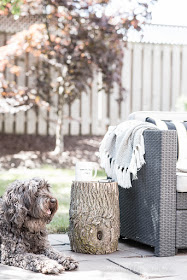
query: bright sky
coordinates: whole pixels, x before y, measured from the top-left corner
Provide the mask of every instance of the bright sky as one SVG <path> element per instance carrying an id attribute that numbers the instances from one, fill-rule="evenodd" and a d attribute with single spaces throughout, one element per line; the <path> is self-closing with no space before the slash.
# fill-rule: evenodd
<path id="1" fill-rule="evenodd" d="M 157 24 L 174 25 L 183 26 L 187 26 L 187 0 L 158 0 L 156 4 L 152 6 L 152 23 Z M 110 8 L 109 8 L 108 12 L 113 14 L 114 13 L 118 10 L 123 11 L 127 11 L 129 7 L 133 7 L 137 4 L 137 0 L 111 0 Z"/>
<path id="2" fill-rule="evenodd" d="M 158 1 L 154 6 L 152 10 L 152 23 L 158 24 L 175 25 L 183 26 L 187 26 L 187 0 L 158 0 Z"/>

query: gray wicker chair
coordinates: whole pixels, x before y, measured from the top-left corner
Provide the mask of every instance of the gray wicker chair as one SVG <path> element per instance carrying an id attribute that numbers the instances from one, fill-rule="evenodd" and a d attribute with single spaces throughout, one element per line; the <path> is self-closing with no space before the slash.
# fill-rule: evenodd
<path id="1" fill-rule="evenodd" d="M 119 187 L 120 219 L 121 227 L 120 236 L 131 239 L 154 247 L 156 257 L 157 256 L 171 256 L 175 255 L 177 249 L 182 248 L 187 248 L 187 193 L 176 193 L 176 169 L 177 147 L 177 140 L 176 131 L 172 130 L 165 131 L 151 130 L 146 130 L 144 133 L 145 147 L 145 157 L 146 163 L 138 173 L 138 179 L 132 182 L 132 188 L 126 189 Z"/>

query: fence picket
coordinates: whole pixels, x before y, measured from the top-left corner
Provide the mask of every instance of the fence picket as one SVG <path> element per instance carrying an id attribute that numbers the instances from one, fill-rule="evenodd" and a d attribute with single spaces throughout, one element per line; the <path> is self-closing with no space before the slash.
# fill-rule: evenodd
<path id="1" fill-rule="evenodd" d="M 0 114 L 0 132 L 4 132 L 4 114 L 2 114 L 4 113 Z M 1 33 L 0 36 L 0 47 L 4 45 L 5 45 L 6 41 L 6 33 Z"/>
<path id="2" fill-rule="evenodd" d="M 4 115 L 2 114 L 0 114 L 0 132 L 4 131 L 3 130 L 3 123 Z"/>
<path id="3" fill-rule="evenodd" d="M 24 134 L 25 132 L 25 113 L 26 112 L 22 111 L 15 114 L 15 128 L 16 134 Z M 24 57 L 22 57 L 17 60 L 17 64 L 21 69 L 21 71 L 18 77 L 17 78 L 17 84 L 20 86 L 24 86 L 25 84 L 25 71 L 26 73 Z"/>
<path id="4" fill-rule="evenodd" d="M 30 134 L 36 134 L 37 130 L 36 132 L 36 126 L 37 120 L 36 113 L 34 109 L 30 109 L 27 113 L 27 133 Z"/>
<path id="5" fill-rule="evenodd" d="M 57 108 L 58 101 L 58 97 L 56 94 L 52 96 L 54 105 L 49 108 L 49 135 L 55 135 L 56 131 L 57 117 L 57 111 L 56 107 Z"/>
<path id="6" fill-rule="evenodd" d="M 91 101 L 90 107 L 91 119 L 91 134 L 94 135 L 99 135 L 99 131 L 98 114 L 98 76 L 96 72 L 95 70 L 93 82 L 92 81 L 91 97 L 90 95 Z"/>
<path id="7" fill-rule="evenodd" d="M 178 46 L 174 46 L 172 47 L 173 57 L 173 62 L 172 73 L 172 77 L 173 77 L 171 82 L 172 90 L 172 97 L 171 110 L 175 110 L 176 102 L 177 99 L 180 95 L 180 62 L 179 64 L 180 58 L 180 47 Z"/>
<path id="8" fill-rule="evenodd" d="M 142 69 L 143 73 L 141 73 L 142 77 L 142 86 L 141 84 L 142 90 L 141 94 L 142 102 L 142 108 L 140 108 L 140 109 L 145 111 L 150 110 L 151 106 L 152 96 L 152 46 L 150 45 L 144 45 L 142 49 L 143 51 L 143 56 L 142 61 L 143 65 Z"/>
<path id="9" fill-rule="evenodd" d="M 4 132 L 8 134 L 10 134 L 14 133 L 13 122 L 14 124 L 14 114 L 5 113 L 4 116 Z"/>
<path id="10" fill-rule="evenodd" d="M 109 96 L 103 90 L 99 91 L 102 86 L 102 77 L 101 73 L 95 74 L 91 91 L 87 94 L 83 92 L 80 99 L 75 100 L 71 106 L 65 103 L 64 110 L 64 134 L 77 135 L 86 135 L 90 134 L 95 135 L 104 135 L 107 129 L 108 125 L 116 125 L 120 122 L 126 120 L 128 116 L 132 111 L 143 110 L 175 110 L 176 100 L 182 94 L 187 95 L 187 80 L 185 77 L 187 70 L 187 46 L 163 45 L 128 43 L 128 48 L 124 50 L 122 78 L 122 84 L 126 91 L 126 97 L 120 104 L 121 115 L 119 109 L 119 105 L 116 100 L 118 97 L 118 85 L 114 85 L 114 92 Z M 30 134 L 55 135 L 57 117 L 55 107 L 48 112 L 45 108 L 40 107 L 37 110 L 33 108 L 26 113 L 20 112 L 15 115 L 9 114 L 0 114 L 0 132 L 21 134 L 25 133 Z M 27 85 L 34 88 L 35 77 L 25 77 L 25 73 L 36 59 L 29 55 L 25 61 L 19 59 L 17 63 L 25 69 L 18 78 L 6 69 L 6 75 L 8 79 L 13 80 L 17 79 L 19 85 Z M 52 97 L 57 108 L 58 97 L 53 95 Z M 4 35 L 0 34 L 0 46 L 5 39 Z M 25 67 L 24 63 L 28 64 Z"/>
<path id="11" fill-rule="evenodd" d="M 23 111 L 18 112 L 15 116 L 16 117 L 15 122 L 16 123 L 15 126 L 16 124 L 15 131 L 16 129 L 16 134 L 24 134 L 25 132 L 25 125 L 24 127 L 25 119 L 25 112 Z"/>
<path id="12" fill-rule="evenodd" d="M 122 75 L 122 86 L 124 87 L 125 91 L 123 98 L 123 100 L 121 103 L 121 119 L 122 121 L 126 120 L 130 112 L 130 96 L 131 78 L 131 58 L 132 50 L 131 52 L 132 44 L 128 43 L 127 49 L 124 50 L 123 64 Z"/>
<path id="13" fill-rule="evenodd" d="M 103 89 L 99 94 L 100 94 L 100 96 L 102 104 L 100 104 L 100 107 L 99 107 L 101 111 L 100 111 L 98 115 L 98 119 L 100 130 L 99 134 L 102 135 L 103 135 L 103 131 L 107 131 L 106 130 L 109 124 L 108 122 L 107 115 L 106 105 L 107 99 L 107 95 L 104 91 Z"/>
<path id="14" fill-rule="evenodd" d="M 182 70 L 182 85 L 181 94 L 187 96 L 187 84 L 186 80 L 187 66 L 187 46 L 183 46 L 183 62 L 182 67 L 183 65 Z"/>
<path id="15" fill-rule="evenodd" d="M 134 68 L 132 82 L 133 87 L 132 94 L 132 111 L 138 111 L 142 108 L 140 108 L 141 100 L 141 86 L 142 88 L 141 82 L 141 78 L 140 80 L 141 74 L 141 59 L 142 45 L 135 44 L 134 46 L 133 59 L 133 70 Z"/>
<path id="16" fill-rule="evenodd" d="M 65 104 L 63 109 L 64 113 L 64 117 L 63 124 L 64 135 L 68 135 L 69 133 L 69 129 L 70 121 L 69 116 L 70 118 L 69 113 L 69 105 L 67 104 Z"/>
<path id="17" fill-rule="evenodd" d="M 90 117 L 89 110 L 85 108 L 90 108 L 90 95 L 87 93 L 83 92 L 82 94 L 81 103 L 82 104 L 81 107 L 81 134 L 84 135 L 88 135 L 90 131 L 89 132 L 90 128 Z"/>
<path id="18" fill-rule="evenodd" d="M 160 100 L 161 82 L 161 74 L 160 76 L 161 70 L 161 59 L 162 53 L 161 55 L 162 50 L 160 46 L 156 45 L 154 45 L 153 48 L 153 79 L 152 81 L 153 85 L 152 102 L 152 110 L 156 110 L 156 111 L 160 110 Z"/>
<path id="19" fill-rule="evenodd" d="M 47 135 L 47 109 L 44 107 L 39 107 L 38 114 L 38 134 L 43 135 Z"/>
<path id="20" fill-rule="evenodd" d="M 119 89 L 117 84 L 115 82 L 114 84 L 113 87 L 114 85 L 113 91 L 110 95 L 110 119 L 109 124 L 111 125 L 115 125 L 120 122 L 119 119 L 119 105 L 118 101 L 119 97 Z"/>
<path id="21" fill-rule="evenodd" d="M 15 115 L 11 113 L 9 114 L 10 113 L 5 113 L 4 116 L 4 132 L 10 134 L 15 132 L 14 129 L 14 127 Z M 14 75 L 11 73 L 9 68 L 6 68 L 5 73 L 6 79 L 9 81 L 13 82 L 14 80 Z M 7 40 L 11 39 L 10 38 L 10 36 L 7 36 Z"/>
<path id="22" fill-rule="evenodd" d="M 80 101 L 81 100 L 77 99 L 72 103 L 71 108 L 71 127 L 70 134 L 73 135 L 79 135 L 79 131 L 80 117 Z"/>
<path id="23" fill-rule="evenodd" d="M 164 46 L 163 51 L 163 80 L 162 97 L 162 110 L 170 111 L 170 85 L 171 79 L 170 81 L 171 75 L 171 59 L 170 52 L 171 50 L 169 46 Z"/>

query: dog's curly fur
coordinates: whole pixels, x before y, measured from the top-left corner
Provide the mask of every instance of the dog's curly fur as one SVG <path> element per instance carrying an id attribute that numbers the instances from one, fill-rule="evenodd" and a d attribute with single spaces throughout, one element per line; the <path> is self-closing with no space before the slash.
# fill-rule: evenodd
<path id="1" fill-rule="evenodd" d="M 52 195 L 50 191 L 50 186 L 44 179 L 35 178 L 25 181 L 15 181 L 10 185 L 2 198 L 0 198 L 0 238 L 1 250 L 0 255 L 2 264 L 13 266 L 17 266 L 26 269 L 47 274 L 58 274 L 65 270 L 71 270 L 77 268 L 78 263 L 70 257 L 65 257 L 51 246 L 47 238 L 46 226 L 52 219 L 58 207 L 57 200 Z"/>

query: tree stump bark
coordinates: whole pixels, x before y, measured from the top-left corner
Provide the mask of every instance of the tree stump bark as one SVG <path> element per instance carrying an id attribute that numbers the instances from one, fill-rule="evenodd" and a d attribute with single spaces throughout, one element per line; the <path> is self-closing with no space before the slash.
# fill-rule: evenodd
<path id="1" fill-rule="evenodd" d="M 120 234 L 119 199 L 119 195 L 117 183 L 113 182 L 111 183 L 89 182 L 77 182 L 77 181 L 72 184 L 71 190 L 70 217 L 69 236 L 71 249 L 76 252 L 92 254 L 104 254 L 111 253 L 117 250 L 118 246 L 118 239 Z"/>

